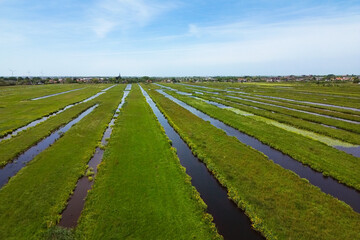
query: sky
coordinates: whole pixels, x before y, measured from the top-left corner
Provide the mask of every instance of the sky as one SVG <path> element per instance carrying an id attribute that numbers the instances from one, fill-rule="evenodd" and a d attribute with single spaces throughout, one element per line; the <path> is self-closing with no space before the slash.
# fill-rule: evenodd
<path id="1" fill-rule="evenodd" d="M 360 74 L 360 1 L 320 0 L 291 1 L 287 0 L 107 0 L 0 0 L 0 76 L 81 76 L 129 76 L 212 76 L 332 74 Z"/>

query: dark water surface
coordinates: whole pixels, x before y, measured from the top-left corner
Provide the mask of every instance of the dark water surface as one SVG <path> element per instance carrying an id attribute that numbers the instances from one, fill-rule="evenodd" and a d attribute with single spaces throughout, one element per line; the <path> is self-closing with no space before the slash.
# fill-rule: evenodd
<path id="1" fill-rule="evenodd" d="M 3 137 L 0 138 L 0 142 L 2 142 L 4 140 L 9 139 L 15 136 L 19 133 L 25 130 L 35 126 L 45 121 L 51 117 L 55 116 L 65 111 L 70 108 L 82 103 L 85 103 L 94 99 L 103 94 L 108 90 L 117 85 L 114 85 L 112 86 L 102 90 L 94 95 L 82 101 L 65 106 L 64 108 L 56 112 L 52 113 L 47 116 L 43 117 L 40 119 L 35 120 L 24 126 L 19 128 L 8 134 Z"/>
<path id="2" fill-rule="evenodd" d="M 157 90 L 158 92 L 202 119 L 209 122 L 216 127 L 225 131 L 227 135 L 236 137 L 241 142 L 252 147 L 257 150 L 263 153 L 271 160 L 286 169 L 293 171 L 301 177 L 307 179 L 312 184 L 320 188 L 323 192 L 331 195 L 343 201 L 352 207 L 355 211 L 360 213 L 360 192 L 352 188 L 345 186 L 334 179 L 330 177 L 325 177 L 320 173 L 301 163 L 277 150 L 272 148 L 256 139 L 229 126 L 218 120 L 213 118 L 202 112 L 192 107 L 168 94 L 161 90 Z"/>
<path id="3" fill-rule="evenodd" d="M 330 146 L 351 155 L 352 155 L 356 157 L 360 157 L 360 146 L 349 147 L 335 146 Z M 205 102 L 223 109 L 230 108 L 232 107 L 224 105 L 223 104 L 212 101 L 210 101 L 196 97 L 192 96 L 189 97 L 193 97 Z M 236 104 L 254 108 L 256 109 L 260 109 L 258 108 L 253 106 L 240 103 L 236 102 Z M 221 100 L 226 102 L 230 102 L 230 101 L 223 99 L 215 97 L 211 97 L 214 99 Z M 179 91 L 175 89 L 169 87 L 165 87 L 169 90 L 175 91 L 175 92 L 179 93 Z M 336 127 L 323 124 L 319 124 L 330 128 L 338 129 Z M 227 96 L 229 97 L 241 99 L 243 98 L 240 98 L 232 96 Z M 158 86 L 163 87 L 162 85 L 157 84 Z M 320 114 L 316 114 L 314 115 L 318 115 Z M 265 109 L 264 109 L 264 110 L 268 111 Z M 308 120 L 303 120 L 306 121 Z"/>
<path id="4" fill-rule="evenodd" d="M 360 109 L 357 108 L 347 107 L 336 105 L 313 102 L 305 101 L 296 100 L 285 98 L 271 96 L 259 95 L 254 95 L 256 96 L 269 98 L 276 99 L 284 100 L 294 102 L 300 103 L 304 103 L 314 105 L 330 107 L 338 108 L 343 109 L 355 111 L 360 112 Z"/>
<path id="5" fill-rule="evenodd" d="M 360 158 L 360 146 L 351 147 L 335 146 L 333 147 L 339 150 L 343 151 L 356 157 Z M 360 159 L 359 160 L 360 162 Z"/>
<path id="6" fill-rule="evenodd" d="M 38 100 L 50 97 L 59 95 L 75 91 L 77 91 L 85 88 L 79 88 L 77 89 L 71 90 L 62 92 L 49 95 L 44 96 L 31 99 L 32 100 Z"/>
<path id="7" fill-rule="evenodd" d="M 72 195 L 69 199 L 66 207 L 62 213 L 62 217 L 58 225 L 63 227 L 70 228 L 76 227 L 77 223 L 85 204 L 86 197 L 94 182 L 94 180 L 89 180 L 87 176 L 82 176 L 78 181 Z M 103 146 L 107 145 L 107 139 L 110 138 L 112 131 L 112 127 L 116 119 L 119 115 L 120 110 L 125 102 L 125 100 L 128 95 L 131 88 L 131 84 L 128 84 L 125 90 L 121 101 L 117 108 L 115 113 L 103 135 L 101 142 Z M 104 150 L 98 147 L 97 147 L 93 156 L 88 163 L 89 168 L 93 169 L 93 177 L 95 177 L 97 173 L 97 167 L 101 162 L 104 154 Z"/>
<path id="8" fill-rule="evenodd" d="M 337 108 L 350 110 L 360 112 L 360 109 L 357 108 L 347 107 L 337 105 L 327 104 L 315 102 L 305 101 L 290 99 L 286 98 L 278 97 L 263 95 L 255 95 L 255 96 L 268 98 L 284 100 L 293 102 L 310 104 L 313 105 L 324 106 Z M 190 86 L 196 88 L 205 88 L 220 91 L 224 91 L 224 90 L 219 89 L 215 88 L 208 87 L 195 85 L 188 84 L 178 83 L 179 85 Z M 224 92 L 231 92 L 245 94 L 250 94 L 248 93 L 237 91 L 226 91 Z"/>
<path id="9" fill-rule="evenodd" d="M 34 146 L 30 148 L 19 156 L 12 162 L 7 164 L 5 167 L 0 169 L 0 188 L 8 182 L 8 180 L 24 167 L 27 163 L 35 158 L 39 154 L 53 144 L 57 140 L 74 125 L 84 118 L 86 116 L 92 112 L 98 105 L 94 105 L 82 113 L 76 118 L 68 123 L 63 127 L 53 133 L 38 143 Z"/>
<path id="10" fill-rule="evenodd" d="M 337 120 L 351 123 L 356 124 L 360 124 L 360 122 L 346 119 L 340 118 L 318 113 L 301 110 L 297 109 L 291 108 L 269 103 L 252 100 L 239 97 L 237 97 L 228 95 L 224 97 L 227 97 L 235 99 L 239 99 L 239 100 L 251 102 L 266 105 L 276 107 L 288 110 L 309 114 L 322 117 L 329 118 Z"/>
<path id="11" fill-rule="evenodd" d="M 192 178 L 191 182 L 200 194 L 201 197 L 208 206 L 207 212 L 213 216 L 215 224 L 220 234 L 226 239 L 265 239 L 258 232 L 252 229 L 250 220 L 240 208 L 238 208 L 236 204 L 228 198 L 227 191 L 215 178 L 208 170 L 204 163 L 197 159 L 186 144 L 169 124 L 165 118 L 147 93 L 141 88 L 142 91 L 146 99 L 160 123 L 163 127 L 168 137 L 172 142 L 173 147 L 177 148 L 177 154 L 180 160 L 181 165 L 186 168 L 186 173 Z"/>

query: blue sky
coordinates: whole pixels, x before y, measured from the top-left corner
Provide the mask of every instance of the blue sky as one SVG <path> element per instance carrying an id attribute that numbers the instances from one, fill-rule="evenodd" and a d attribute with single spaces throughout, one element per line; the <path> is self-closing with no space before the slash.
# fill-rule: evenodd
<path id="1" fill-rule="evenodd" d="M 168 0 L 93 0 L 87 1 L 71 0 L 0 0 L 0 75 L 11 75 L 10 69 L 15 71 L 14 75 L 24 76 L 31 75 L 98 75 L 113 76 L 119 73 L 128 76 L 177 76 L 248 75 L 327 74 L 360 74 L 360 1 L 341 1 L 329 0 L 325 1 L 241 0 L 236 1 L 230 0 Z"/>

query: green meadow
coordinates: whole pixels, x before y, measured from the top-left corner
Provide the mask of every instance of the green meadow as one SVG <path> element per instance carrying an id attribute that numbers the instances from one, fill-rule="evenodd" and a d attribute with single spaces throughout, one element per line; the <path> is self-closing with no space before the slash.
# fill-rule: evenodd
<path id="1" fill-rule="evenodd" d="M 251 218 L 254 227 L 260 231 L 269 239 L 350 239 L 358 237 L 360 233 L 356 226 L 360 223 L 360 215 L 338 200 L 326 194 L 291 172 L 268 160 L 264 155 L 241 143 L 236 139 L 227 135 L 207 122 L 202 120 L 153 90 L 149 93 L 156 102 L 171 124 L 187 143 L 200 159 L 204 161 L 208 167 L 222 184 L 228 189 L 228 194 L 246 213 Z"/>
<path id="2" fill-rule="evenodd" d="M 0 87 L 0 198 L 0 239 L 52 239 L 56 240 L 85 239 L 223 239 L 232 234 L 227 225 L 234 224 L 245 224 L 240 227 L 253 231 L 255 236 L 243 236 L 247 239 L 341 239 L 347 240 L 360 239 L 360 218 L 358 203 L 349 201 L 349 205 L 311 183 L 306 179 L 270 160 L 262 149 L 257 150 L 233 137 L 228 136 L 224 131 L 203 120 L 158 92 L 161 87 L 155 84 L 140 84 L 150 96 L 175 131 L 185 142 L 182 147 L 174 144 L 153 112 L 137 84 L 133 84 L 130 91 L 125 84 L 117 84 L 106 92 L 102 92 L 114 84 L 61 84 Z M 360 158 L 339 150 L 335 146 L 349 147 L 357 154 L 360 149 L 359 124 L 314 115 L 297 111 L 304 111 L 360 122 L 360 86 L 345 83 L 322 85 L 302 82 L 272 83 L 223 83 L 217 82 L 176 84 L 158 83 L 189 94 L 185 95 L 163 88 L 164 92 L 231 127 L 260 141 L 264 145 L 289 156 L 303 168 L 304 164 L 326 180 L 329 176 L 344 189 L 354 191 L 354 197 L 360 197 Z M 181 165 L 186 161 L 195 161 L 196 157 L 217 186 L 224 191 L 225 199 L 249 224 L 225 221 L 220 217 L 210 199 L 215 199 L 225 206 L 224 200 L 217 200 L 215 190 L 209 182 L 196 177 L 195 164 L 189 162 L 186 169 Z M 37 147 L 54 133 L 95 106 L 97 106 L 43 150 L 28 153 L 32 147 Z M 63 227 L 60 222 L 69 206 L 77 206 L 80 215 L 72 227 Z M 62 111 L 4 140 L 4 136 L 46 116 Z M 84 190 L 84 196 L 76 200 L 83 182 L 91 186 Z M 99 163 L 94 169 L 90 167 L 89 160 L 98 157 Z M 258 101 L 258 103 L 228 97 L 228 95 Z M 227 108 L 220 108 L 206 101 L 224 104 Z M 86 102 L 82 101 L 98 93 L 102 93 L 95 98 Z M 24 153 L 26 162 L 17 157 Z M 107 143 L 101 142 L 105 133 Z M 31 100 L 43 96 L 49 96 L 43 99 Z M 328 188 L 336 187 L 331 181 Z M 124 103 L 118 112 L 117 109 L 120 103 Z M 71 104 L 75 106 L 63 109 Z M 188 154 L 196 156 L 190 159 Z M 97 155 L 100 148 L 102 155 Z"/>

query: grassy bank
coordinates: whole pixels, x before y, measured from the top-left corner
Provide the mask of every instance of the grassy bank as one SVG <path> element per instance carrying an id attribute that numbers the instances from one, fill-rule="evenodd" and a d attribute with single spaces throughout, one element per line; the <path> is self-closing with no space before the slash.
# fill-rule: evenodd
<path id="1" fill-rule="evenodd" d="M 244 105 L 236 101 L 236 99 L 226 98 L 221 95 L 216 95 L 206 93 L 202 94 L 193 94 L 202 99 L 210 100 L 216 102 L 224 104 L 248 113 L 254 114 L 258 116 L 264 117 L 268 119 L 272 119 L 280 123 L 287 124 L 296 128 L 306 130 L 349 143 L 353 144 L 360 145 L 360 135 L 356 133 L 340 129 L 336 129 L 324 126 L 320 124 L 313 122 L 290 116 L 272 111 L 269 111 L 265 109 L 257 109 L 252 107 L 248 105 Z M 168 84 L 165 86 L 169 86 L 179 90 L 188 92 L 193 93 L 193 91 L 185 88 L 184 86 L 174 85 L 175 84 L 170 85 Z"/>
<path id="2" fill-rule="evenodd" d="M 122 92 L 125 86 L 118 86 L 110 90 L 98 98 L 99 106 L 91 113 L 74 126 L 49 148 L 44 151 L 36 157 L 4 186 L 0 191 L 0 239 L 40 239 L 48 229 L 56 224 L 79 177 L 84 173 L 87 163 L 91 157 L 116 109 L 117 106 L 121 100 Z"/>
<path id="3" fill-rule="evenodd" d="M 34 95 L 32 94 L 22 94 L 22 91 L 18 91 L 18 93 L 4 98 L 0 105 L 0 136 L 4 136 L 8 133 L 33 121 L 41 118 L 59 110 L 70 104 L 81 101 L 95 94 L 109 85 L 102 84 L 100 85 L 88 85 L 90 86 L 78 85 L 75 89 L 86 87 L 80 90 L 44 99 L 33 101 L 29 99 Z M 43 93 L 39 96 L 48 95 L 42 91 L 40 91 L 44 86 L 38 86 L 39 90 L 38 91 Z"/>
<path id="4" fill-rule="evenodd" d="M 227 187 L 231 198 L 249 215 L 255 228 L 261 231 L 270 239 L 355 239 L 360 237 L 360 231 L 358 227 L 360 223 L 360 215 L 356 213 L 346 205 L 334 198 L 323 193 L 318 189 L 291 172 L 284 169 L 270 161 L 263 155 L 241 143 L 237 139 L 228 136 L 222 131 L 192 114 L 155 91 L 149 91 L 151 96 L 165 114 L 173 126 L 196 154 L 202 159 L 223 185 Z"/>
<path id="5" fill-rule="evenodd" d="M 0 98 L 1 104 L 7 104 L 12 102 L 21 101 L 52 94 L 63 92 L 76 89 L 83 88 L 87 87 L 89 85 L 79 84 L 50 84 L 46 85 L 30 85 L 12 86 L 0 87 Z"/>
<path id="6" fill-rule="evenodd" d="M 222 98 L 226 100 L 243 104 L 255 107 L 272 112 L 278 113 L 284 115 L 290 116 L 296 118 L 309 121 L 312 122 L 334 126 L 341 129 L 356 133 L 360 133 L 360 124 L 351 123 L 342 121 L 340 120 L 328 118 L 326 117 L 313 115 L 308 113 L 298 112 L 293 110 L 285 109 L 279 107 L 266 105 L 260 103 L 250 102 L 245 100 L 230 98 L 231 97 L 222 96 Z"/>
<path id="7" fill-rule="evenodd" d="M 292 83 L 289 82 L 285 83 L 244 83 L 246 84 L 238 83 L 206 83 L 192 84 L 195 86 L 202 86 L 213 87 L 224 90 L 227 87 L 239 88 L 230 90 L 241 91 L 251 94 L 280 97 L 302 101 L 306 101 L 337 105 L 342 106 L 360 108 L 359 98 L 360 96 L 360 85 L 351 83 L 329 83 L 325 85 L 320 85 L 302 82 L 303 83 Z M 335 108 L 342 112 L 346 112 L 351 113 L 351 110 Z M 322 108 L 327 108 L 331 109 L 332 107 L 323 106 Z M 305 103 L 299 103 L 301 104 L 308 105 Z"/>
<path id="8" fill-rule="evenodd" d="M 24 131 L 20 134 L 13 137 L 7 140 L 0 142 L 0 167 L 5 165 L 12 160 L 17 156 L 35 144 L 49 135 L 57 129 L 69 122 L 92 105 L 98 101 L 93 100 L 92 101 L 78 105 L 63 112 L 58 115 L 53 117 L 42 123 L 36 126 Z"/>
<path id="9" fill-rule="evenodd" d="M 251 97 L 247 95 L 238 95 L 236 96 L 241 96 L 241 98 L 258 101 L 260 102 L 277 105 L 277 106 L 281 106 L 289 108 L 294 109 L 311 112 L 330 116 L 344 119 L 356 121 L 360 122 L 360 116 L 351 114 L 334 111 L 323 109 L 316 108 L 313 106 L 306 106 L 288 102 L 289 103 L 279 101 L 274 99 L 270 99 L 257 97 Z"/>
<path id="10" fill-rule="evenodd" d="M 356 133 L 340 129 L 336 129 L 324 126 L 318 123 L 313 122 L 290 116 L 262 109 L 255 109 L 249 106 L 245 106 L 237 103 L 234 99 L 228 98 L 219 99 L 207 94 L 201 97 L 206 99 L 224 104 L 253 114 L 267 118 L 272 119 L 281 123 L 288 124 L 297 128 L 303 129 L 318 133 L 332 138 L 337 139 L 354 144 L 360 145 L 360 135 Z"/>
<path id="11" fill-rule="evenodd" d="M 237 96 L 242 98 L 276 105 L 290 108 L 300 110 L 316 113 L 349 120 L 360 121 L 360 113 L 356 114 L 356 112 L 351 113 L 346 113 L 336 110 L 332 110 L 319 108 L 314 105 L 303 105 L 299 103 L 292 102 L 279 99 L 271 99 L 254 94 L 251 95 L 247 93 L 245 94 L 238 89 L 231 88 L 229 89 L 223 88 L 221 92 L 220 91 L 221 95 L 232 95 Z M 176 86 L 177 89 L 181 88 L 181 91 L 195 90 L 199 88 L 193 88 L 184 86 L 184 85 L 173 84 L 170 86 Z M 213 89 L 209 89 L 209 92 L 217 91 Z M 229 90 L 232 92 L 223 92 Z M 311 93 L 314 94 L 316 93 Z M 360 101 L 360 96 L 359 99 Z"/>
<path id="12" fill-rule="evenodd" d="M 347 185 L 360 190 L 360 168 L 359 159 L 351 155 L 345 153 L 320 142 L 316 141 L 295 133 L 290 132 L 275 126 L 259 121 L 249 120 L 249 118 L 224 109 L 219 108 L 196 99 L 171 92 L 168 93 L 211 116 L 245 133 L 258 139 L 262 142 L 282 152 L 320 172 L 326 176 L 330 176 Z"/>
<path id="13" fill-rule="evenodd" d="M 237 99 L 227 98 L 222 95 L 217 95 L 205 93 L 203 94 L 193 94 L 200 98 L 209 100 L 221 103 L 225 105 L 233 107 L 243 111 L 267 118 L 272 119 L 281 123 L 287 124 L 297 128 L 307 130 L 327 136 L 336 139 L 353 144 L 360 145 L 360 135 L 356 133 L 341 129 L 336 129 L 324 126 L 318 123 L 291 116 L 260 108 L 256 109 L 250 106 L 245 103 L 237 102 Z M 174 84 L 165 84 L 167 86 L 186 92 L 194 93 L 194 90 L 187 89 L 185 86 Z"/>
<path id="14" fill-rule="evenodd" d="M 191 186 L 190 179 L 184 171 L 165 134 L 140 91 L 138 86 L 134 86 L 114 128 L 113 132 L 93 188 L 89 194 L 77 231 L 77 236 L 81 239 L 210 239 L 219 238 L 211 221 L 211 217 L 205 213 L 205 206 L 195 189 Z"/>

